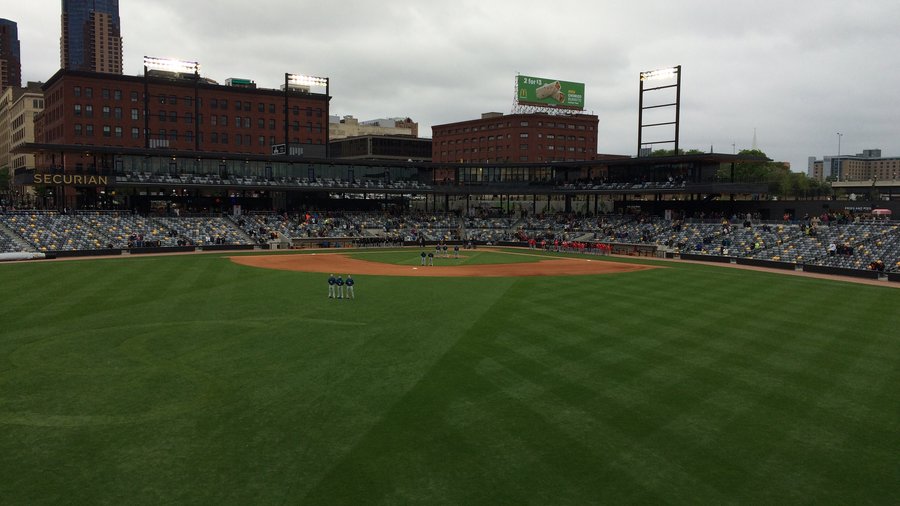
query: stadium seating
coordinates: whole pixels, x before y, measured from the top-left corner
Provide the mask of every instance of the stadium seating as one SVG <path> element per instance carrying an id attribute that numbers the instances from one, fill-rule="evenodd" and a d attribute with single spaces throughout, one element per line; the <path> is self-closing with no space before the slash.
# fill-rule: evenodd
<path id="1" fill-rule="evenodd" d="M 900 272 L 900 226 L 895 222 L 853 222 L 847 219 L 818 222 L 739 223 L 735 220 L 665 220 L 659 217 L 608 215 L 589 217 L 561 214 L 516 218 L 503 213 L 477 212 L 462 218 L 452 213 L 413 212 L 403 215 L 379 212 L 309 212 L 301 214 L 252 213 L 237 217 L 205 216 L 143 216 L 123 211 L 82 211 L 62 214 L 56 211 L 20 210 L 0 212 L 0 252 L 30 249 L 44 252 L 191 245 L 245 245 L 265 243 L 275 238 L 354 238 L 361 244 L 453 240 L 485 242 L 570 241 L 653 245 L 669 252 L 722 256 L 861 270 L 882 266 L 886 272 Z M 335 180 L 309 180 L 293 178 L 290 184 L 329 185 L 355 184 L 386 185 L 381 181 L 350 182 Z M 144 181 L 167 176 L 145 173 L 133 173 L 123 177 Z M 217 175 L 179 175 L 188 180 L 216 181 Z M 255 184 L 263 182 L 261 178 L 245 176 L 235 184 Z M 395 187 L 413 183 L 398 181 Z M 836 251 L 828 251 L 833 243 Z"/>

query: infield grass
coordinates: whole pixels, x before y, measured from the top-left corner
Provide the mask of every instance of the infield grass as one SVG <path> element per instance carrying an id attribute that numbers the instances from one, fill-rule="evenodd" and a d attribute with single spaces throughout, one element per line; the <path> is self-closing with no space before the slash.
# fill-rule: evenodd
<path id="1" fill-rule="evenodd" d="M 241 267 L 216 254 L 0 265 L 3 299 L 0 315 L 0 502 L 4 504 L 686 504 L 895 504 L 900 502 L 900 323 L 899 290 L 692 264 L 666 263 L 664 269 L 595 276 L 500 278 L 397 278 L 355 275 L 357 300 L 328 300 L 324 275 Z M 395 253 L 354 252 L 396 263 L 419 261 L 417 248 Z M 530 257 L 482 253 L 468 261 L 519 261 Z"/>

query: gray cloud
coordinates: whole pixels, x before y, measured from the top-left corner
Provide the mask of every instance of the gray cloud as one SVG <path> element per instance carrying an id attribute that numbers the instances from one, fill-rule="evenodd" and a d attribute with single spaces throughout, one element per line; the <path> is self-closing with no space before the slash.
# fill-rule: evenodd
<path id="1" fill-rule="evenodd" d="M 723 152 L 751 147 L 755 127 L 760 148 L 776 159 L 790 162 L 795 170 L 805 170 L 806 156 L 835 154 L 837 147 L 836 132 L 843 132 L 842 153 L 880 147 L 888 154 L 900 154 L 895 126 L 900 95 L 895 50 L 900 40 L 895 24 L 900 17 L 900 3 L 884 0 L 856 3 L 803 0 L 783 2 L 773 0 L 724 2 L 647 0 L 642 2 L 572 0 L 556 7 L 518 1 L 434 3 L 411 0 L 313 2 L 290 0 L 235 1 L 129 0 L 121 2 L 126 74 L 139 74 L 143 54 L 201 61 L 204 74 L 220 82 L 229 77 L 248 77 L 265 87 L 278 87 L 286 71 L 331 77 L 332 113 L 367 119 L 389 116 L 409 116 L 420 123 L 422 135 L 429 135 L 431 125 L 472 119 L 487 111 L 510 112 L 516 72 L 586 83 L 586 109 L 600 117 L 598 148 L 601 152 L 633 154 L 636 150 L 639 71 L 679 64 L 683 65 L 682 147 Z M 19 23 L 25 80 L 44 80 L 55 72 L 59 64 L 59 1 L 42 0 L 5 6 L 3 15 Z"/>

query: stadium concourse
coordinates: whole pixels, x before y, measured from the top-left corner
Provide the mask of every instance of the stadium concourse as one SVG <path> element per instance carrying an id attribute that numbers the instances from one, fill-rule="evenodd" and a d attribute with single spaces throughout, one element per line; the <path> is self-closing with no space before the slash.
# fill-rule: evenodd
<path id="1" fill-rule="evenodd" d="M 450 213 L 305 212 L 300 214 L 257 213 L 238 216 L 149 216 L 120 211 L 79 211 L 9 210 L 0 212 L 0 253 L 33 252 L 64 256 L 68 254 L 120 254 L 124 251 L 140 252 L 151 248 L 161 253 L 170 248 L 238 249 L 280 247 L 386 246 L 440 242 L 527 246 L 558 251 L 596 253 L 598 245 L 613 246 L 613 253 L 641 253 L 655 256 L 672 255 L 746 260 L 869 272 L 900 273 L 900 223 L 881 219 L 865 221 L 849 215 L 822 215 L 800 220 L 762 221 L 750 216 L 710 219 L 667 219 L 651 216 L 611 215 L 585 216 L 562 214 L 517 217 L 486 214 L 460 216 Z"/>

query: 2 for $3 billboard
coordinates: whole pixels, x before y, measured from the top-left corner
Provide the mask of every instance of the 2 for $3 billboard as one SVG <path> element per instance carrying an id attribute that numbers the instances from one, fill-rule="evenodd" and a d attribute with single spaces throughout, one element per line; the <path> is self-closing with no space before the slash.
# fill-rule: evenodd
<path id="1" fill-rule="evenodd" d="M 518 75 L 518 103 L 524 104 L 584 110 L 584 84 L 530 76 Z"/>

